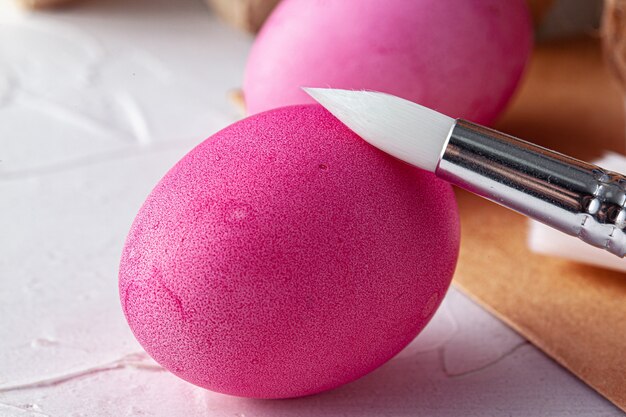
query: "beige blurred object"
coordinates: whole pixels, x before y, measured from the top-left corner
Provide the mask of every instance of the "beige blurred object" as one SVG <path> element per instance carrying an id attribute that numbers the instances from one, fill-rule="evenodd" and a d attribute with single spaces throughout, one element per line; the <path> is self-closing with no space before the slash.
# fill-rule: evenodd
<path id="1" fill-rule="evenodd" d="M 281 0 L 206 0 L 209 5 L 225 20 L 232 25 L 238 28 L 255 34 L 261 27 L 274 8 Z"/>
<path id="2" fill-rule="evenodd" d="M 539 26 L 545 16 L 554 2 L 554 0 L 527 0 L 531 13 L 533 20 L 535 26 Z"/>
<path id="3" fill-rule="evenodd" d="M 33 9 L 42 9 L 55 7 L 65 5 L 73 2 L 73 0 L 17 0 L 17 3 L 26 8 Z"/>
<path id="4" fill-rule="evenodd" d="M 239 89 L 234 89 L 228 92 L 228 98 L 230 102 L 234 106 L 236 110 L 242 118 L 246 116 L 246 109 L 244 95 L 243 90 Z"/>
<path id="5" fill-rule="evenodd" d="M 601 28 L 604 55 L 610 69 L 621 88 L 624 99 L 624 103 L 626 106 L 626 0 L 605 0 Z"/>
<path id="6" fill-rule="evenodd" d="M 622 88 L 626 90 L 626 0 L 606 0 L 602 21 L 602 36 L 605 55 L 612 71 L 617 78 Z"/>

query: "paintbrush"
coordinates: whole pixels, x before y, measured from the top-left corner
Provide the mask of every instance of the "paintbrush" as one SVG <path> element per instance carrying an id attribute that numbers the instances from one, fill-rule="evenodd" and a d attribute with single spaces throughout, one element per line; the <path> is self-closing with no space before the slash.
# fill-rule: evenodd
<path id="1" fill-rule="evenodd" d="M 619 257 L 626 256 L 626 177 L 491 129 L 460 119 L 455 119 L 415 103 L 385 93 L 333 89 L 305 88 L 306 92 L 352 130 L 372 145 L 414 166 L 434 173 L 437 177 L 566 233 L 578 237 L 588 244 L 602 248 Z"/>

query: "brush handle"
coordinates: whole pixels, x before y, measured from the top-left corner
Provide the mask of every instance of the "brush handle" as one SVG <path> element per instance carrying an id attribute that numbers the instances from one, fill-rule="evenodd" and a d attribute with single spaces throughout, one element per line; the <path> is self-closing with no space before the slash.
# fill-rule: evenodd
<path id="1" fill-rule="evenodd" d="M 438 177 L 573 236 L 577 236 L 588 244 L 602 248 L 620 257 L 625 257 L 626 251 L 626 177 L 490 129 L 462 120 L 457 120 L 450 132 L 447 144 L 435 172 Z"/>

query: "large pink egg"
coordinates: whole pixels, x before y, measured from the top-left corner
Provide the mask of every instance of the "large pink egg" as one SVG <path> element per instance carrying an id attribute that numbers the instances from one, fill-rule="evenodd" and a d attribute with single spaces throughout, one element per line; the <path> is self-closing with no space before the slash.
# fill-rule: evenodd
<path id="1" fill-rule="evenodd" d="M 393 94 L 419 103 L 453 117 L 459 117 L 489 125 L 501 112 L 514 91 L 529 56 L 532 43 L 531 21 L 525 0 L 283 0 L 265 24 L 254 45 L 247 64 L 244 83 L 245 103 L 250 114 L 281 106 L 313 102 L 299 87 L 325 87 L 374 90 Z"/>
<path id="2" fill-rule="evenodd" d="M 459 250 L 459 227 L 457 209 L 451 187 L 431 174 L 406 165 L 367 144 L 318 105 L 288 107 L 253 116 L 224 129 L 195 148 L 168 172 L 145 201 L 130 231 L 121 259 L 119 289 L 124 312 L 137 339 L 155 360 L 181 378 L 212 390 L 246 397 L 277 398 L 300 396 L 320 392 L 359 378 L 384 363 L 411 341 L 430 319 L 449 286 Z"/>

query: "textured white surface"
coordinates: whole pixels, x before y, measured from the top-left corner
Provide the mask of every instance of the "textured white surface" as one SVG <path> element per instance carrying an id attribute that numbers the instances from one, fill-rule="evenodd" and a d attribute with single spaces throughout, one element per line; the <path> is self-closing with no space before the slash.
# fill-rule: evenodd
<path id="1" fill-rule="evenodd" d="M 561 233 L 539 222 L 533 220 L 529 220 L 529 225 L 528 246 L 533 251 L 539 253 L 571 260 L 582 263 L 619 271 L 626 271 L 626 259 L 618 258 L 605 250 L 588 245 L 578 238 Z M 607 153 L 604 157 L 592 163 L 607 170 L 622 173 L 626 173 L 626 157 L 622 155 L 614 153 Z"/>
<path id="2" fill-rule="evenodd" d="M 212 393 L 193 386 L 167 373 L 143 354 L 124 321 L 117 296 L 117 266 L 125 234 L 142 201 L 165 171 L 195 144 L 237 118 L 237 112 L 226 100 L 227 91 L 239 85 L 250 39 L 227 28 L 209 15 L 200 0 L 93 1 L 67 11 L 35 15 L 17 13 L 6 0 L 0 6 L 0 255 L 0 416 L 231 416 L 406 416 L 565 415 L 603 416 L 622 415 L 617 409 L 454 289 L 424 333 L 391 362 L 361 380 L 326 394 L 295 400 L 267 401 L 240 399 Z"/>

